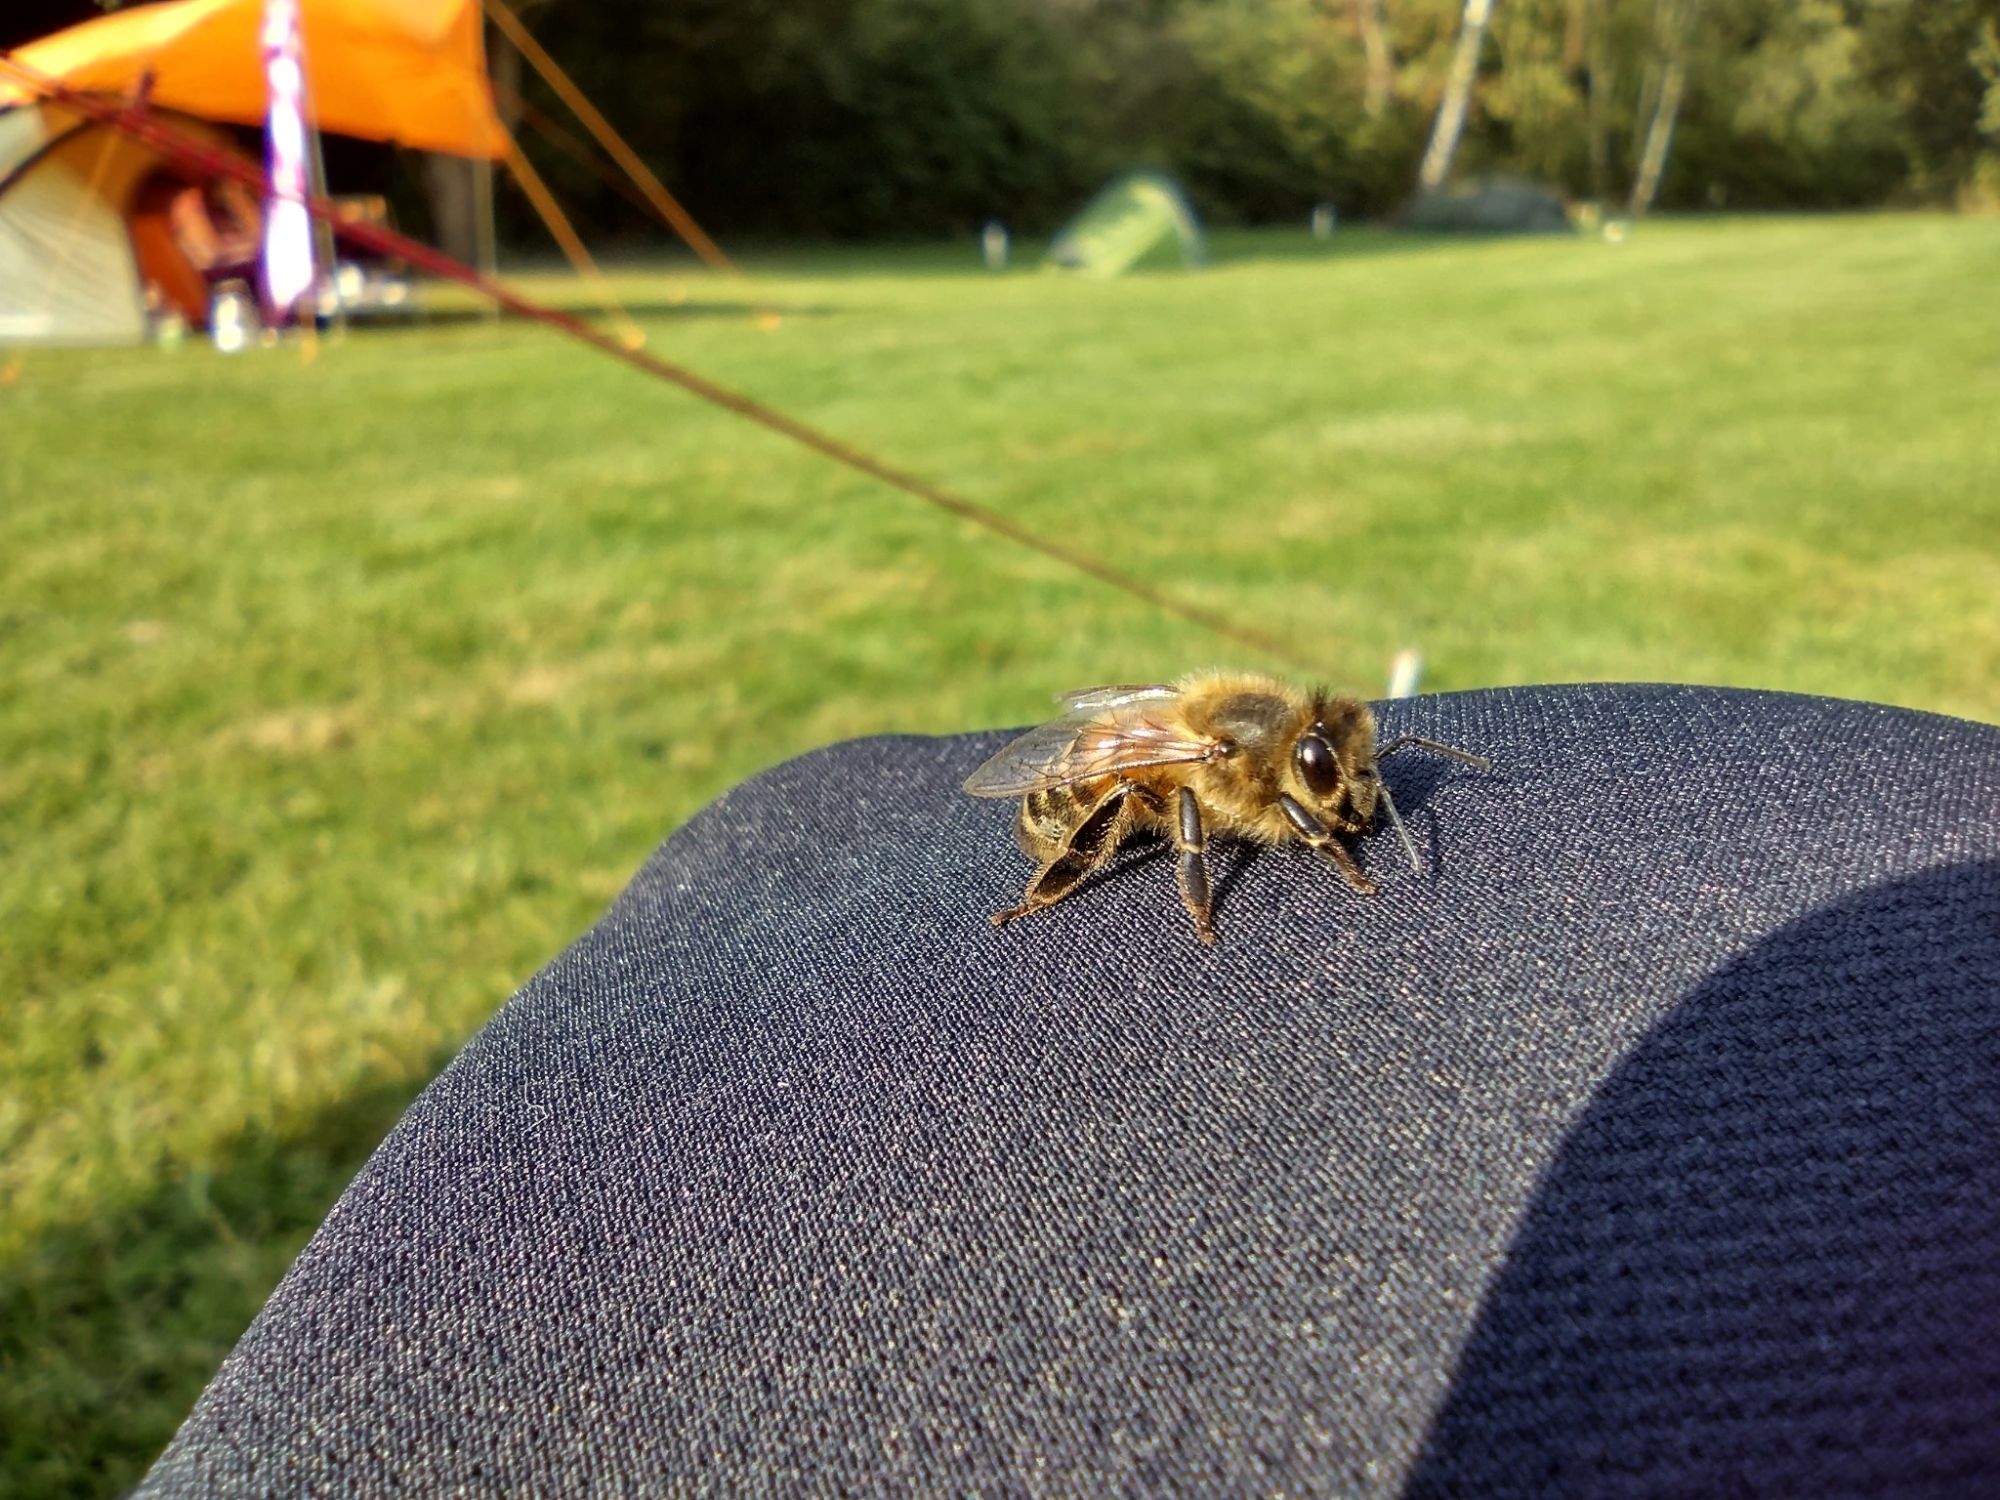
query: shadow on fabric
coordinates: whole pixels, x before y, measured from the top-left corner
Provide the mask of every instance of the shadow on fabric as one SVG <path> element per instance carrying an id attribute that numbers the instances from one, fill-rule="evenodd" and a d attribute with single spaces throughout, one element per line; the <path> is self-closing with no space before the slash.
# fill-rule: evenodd
<path id="1" fill-rule="evenodd" d="M 1561 1147 L 1489 1292 L 1407 1486 L 1406 1495 L 1992 1494 L 2000 1483 L 2000 862 L 1950 865 L 1824 908 L 1787 927 L 1699 985 L 1614 1073 Z"/>

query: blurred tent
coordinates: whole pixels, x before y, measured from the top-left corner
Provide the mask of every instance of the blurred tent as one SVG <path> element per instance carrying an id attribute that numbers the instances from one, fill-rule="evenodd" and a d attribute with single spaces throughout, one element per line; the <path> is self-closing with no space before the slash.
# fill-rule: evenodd
<path id="1" fill-rule="evenodd" d="M 1101 190 L 1052 242 L 1047 258 L 1051 264 L 1097 276 L 1117 276 L 1169 241 L 1178 242 L 1183 264 L 1193 268 L 1204 262 L 1204 247 L 1200 226 L 1184 194 L 1171 178 L 1159 172 L 1141 171 L 1120 177 Z"/>
<path id="2" fill-rule="evenodd" d="M 1428 232 L 1495 233 L 1567 233 L 1573 229 L 1566 200 L 1558 191 L 1526 179 L 1497 174 L 1454 182 L 1442 188 L 1420 193 L 1406 206 L 1398 221 L 1404 229 Z"/>
<path id="3" fill-rule="evenodd" d="M 183 310 L 208 297 L 201 275 L 176 242 L 169 221 L 171 199 L 196 183 L 153 149 L 54 106 L 29 105 L 0 112 L 0 343 L 139 343 L 148 331 L 143 287 L 149 282 Z M 175 121 L 213 146 L 227 147 L 220 134 L 193 121 Z"/>
<path id="4" fill-rule="evenodd" d="M 19 71 L 0 67 L 0 340 L 11 342 L 136 342 L 144 337 L 146 284 L 185 308 L 201 275 L 169 229 L 166 200 L 195 183 L 155 151 L 39 98 L 29 79 L 39 75 L 91 94 L 145 98 L 150 107 L 219 122 L 260 126 L 267 103 L 259 33 L 263 0 L 170 0 L 104 16 L 15 50 Z M 480 0 L 300 0 L 310 116 L 318 130 L 477 159 L 501 159 L 510 147 L 487 80 Z"/>

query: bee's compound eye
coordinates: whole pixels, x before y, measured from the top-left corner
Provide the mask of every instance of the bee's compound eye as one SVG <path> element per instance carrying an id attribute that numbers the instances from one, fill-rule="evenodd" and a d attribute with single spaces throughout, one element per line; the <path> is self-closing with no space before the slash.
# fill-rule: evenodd
<path id="1" fill-rule="evenodd" d="M 1297 769 L 1308 790 L 1318 797 L 1329 797 L 1339 784 L 1340 776 L 1338 763 L 1329 744 L 1317 734 L 1308 733 L 1298 740 L 1294 752 Z"/>

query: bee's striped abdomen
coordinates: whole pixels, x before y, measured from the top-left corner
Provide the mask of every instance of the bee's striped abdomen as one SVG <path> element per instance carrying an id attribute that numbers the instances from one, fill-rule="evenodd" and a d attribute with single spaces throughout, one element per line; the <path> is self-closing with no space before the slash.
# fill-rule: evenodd
<path id="1" fill-rule="evenodd" d="M 1094 800 L 1080 797 L 1075 786 L 1060 786 L 1027 793 L 1023 798 L 1016 823 L 1017 840 L 1027 855 L 1038 860 L 1045 858 L 1065 841 L 1070 831 L 1086 813 Z"/>

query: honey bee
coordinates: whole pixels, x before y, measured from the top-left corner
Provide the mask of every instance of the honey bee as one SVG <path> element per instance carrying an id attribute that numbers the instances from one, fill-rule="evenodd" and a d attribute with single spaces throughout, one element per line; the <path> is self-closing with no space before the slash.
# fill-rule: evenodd
<path id="1" fill-rule="evenodd" d="M 1015 828 L 1018 844 L 1038 865 L 1020 904 L 991 917 L 996 926 L 1055 904 L 1106 863 L 1118 848 L 1140 834 L 1159 833 L 1174 842 L 1179 892 L 1202 943 L 1213 945 L 1212 888 L 1203 856 L 1210 833 L 1272 845 L 1299 841 L 1321 855 L 1362 895 L 1376 890 L 1340 838 L 1367 830 L 1379 807 L 1386 812 L 1415 869 L 1422 866 L 1377 767 L 1383 756 L 1418 746 L 1485 770 L 1487 759 L 1414 735 L 1379 744 L 1374 716 L 1360 700 L 1302 689 L 1266 676 L 1203 673 L 1170 685 L 1126 685 L 1091 688 L 1062 696 L 1065 715 L 1010 742 L 964 781 L 964 790 L 975 797 L 1021 797 Z"/>

